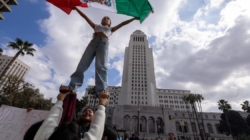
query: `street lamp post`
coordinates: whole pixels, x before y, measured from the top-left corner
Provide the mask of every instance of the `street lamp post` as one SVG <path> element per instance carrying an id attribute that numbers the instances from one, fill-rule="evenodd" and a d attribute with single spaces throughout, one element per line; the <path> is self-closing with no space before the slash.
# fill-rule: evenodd
<path id="1" fill-rule="evenodd" d="M 140 110 L 139 101 L 139 92 L 138 95 L 138 123 L 137 132 L 139 137 L 140 131 L 140 115 L 139 117 L 140 113 L 139 115 Z"/>
<path id="2" fill-rule="evenodd" d="M 140 131 L 140 121 L 139 116 L 140 108 L 138 108 L 138 124 L 137 131 L 139 137 Z"/>

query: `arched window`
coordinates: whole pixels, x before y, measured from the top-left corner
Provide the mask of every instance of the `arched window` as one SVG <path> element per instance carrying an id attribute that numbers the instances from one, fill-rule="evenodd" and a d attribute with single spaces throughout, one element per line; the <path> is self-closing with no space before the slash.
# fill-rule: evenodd
<path id="1" fill-rule="evenodd" d="M 192 130 L 193 132 L 197 132 L 196 126 L 195 123 L 192 122 L 191 124 Z"/>
<path id="2" fill-rule="evenodd" d="M 159 133 L 164 133 L 164 123 L 162 118 L 160 117 L 158 117 L 156 122 L 157 124 L 157 129 Z"/>
<path id="3" fill-rule="evenodd" d="M 132 131 L 137 131 L 137 129 L 138 123 L 137 125 L 138 121 L 138 117 L 137 116 L 133 116 L 132 119 L 132 125 L 131 123 L 132 126 L 131 127 Z"/>
<path id="4" fill-rule="evenodd" d="M 215 126 L 217 134 L 221 134 L 218 129 L 219 124 L 215 124 Z"/>
<path id="5" fill-rule="evenodd" d="M 140 132 L 146 132 L 147 130 L 147 126 L 146 117 L 142 116 L 140 118 Z"/>
<path id="6" fill-rule="evenodd" d="M 130 129 L 130 123 L 131 121 L 130 116 L 126 115 L 125 117 L 124 115 L 123 125 L 123 129 L 127 130 L 128 132 Z"/>
<path id="7" fill-rule="evenodd" d="M 153 117 L 149 117 L 148 122 L 148 130 L 149 128 L 148 132 L 151 133 L 155 133 L 155 121 Z"/>
<path id="8" fill-rule="evenodd" d="M 213 134 L 213 132 L 212 125 L 208 123 L 207 125 L 208 131 L 209 133 Z"/>
<path id="9" fill-rule="evenodd" d="M 176 131 L 179 132 L 181 132 L 181 126 L 179 122 L 177 120 L 175 123 L 176 127 Z"/>
<path id="10" fill-rule="evenodd" d="M 184 122 L 184 132 L 187 133 L 189 132 L 188 125 L 188 123 L 186 122 Z"/>

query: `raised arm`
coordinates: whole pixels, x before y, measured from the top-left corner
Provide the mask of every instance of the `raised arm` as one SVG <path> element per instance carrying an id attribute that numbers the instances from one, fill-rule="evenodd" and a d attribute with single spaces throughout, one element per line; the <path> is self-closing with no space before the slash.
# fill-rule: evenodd
<path id="1" fill-rule="evenodd" d="M 108 103 L 109 93 L 108 95 L 108 90 L 104 91 L 99 95 L 99 102 L 98 109 L 95 113 L 93 120 L 90 125 L 90 128 L 88 132 L 84 133 L 84 139 L 82 140 L 101 140 L 102 138 L 103 133 L 104 129 L 105 122 L 106 118 L 105 120 L 106 115 L 105 112 L 106 107 L 105 107 Z"/>
<path id="2" fill-rule="evenodd" d="M 127 20 L 121 23 L 114 27 L 112 27 L 111 32 L 114 32 L 125 25 L 126 25 L 133 21 L 133 20 L 137 20 L 139 18 L 133 18 L 129 20 Z"/>
<path id="3" fill-rule="evenodd" d="M 76 10 L 85 20 L 86 20 L 93 29 L 95 28 L 95 24 L 82 12 L 76 7 L 72 9 Z"/>
<path id="4" fill-rule="evenodd" d="M 64 98 L 68 95 L 68 93 L 66 94 L 59 93 L 57 97 L 58 100 L 52 108 L 51 108 L 49 113 L 46 119 L 45 119 L 40 127 L 37 132 L 34 138 L 34 140 L 45 140 L 46 138 L 46 136 L 50 136 L 54 131 L 56 127 L 58 127 L 59 124 L 62 116 L 63 110 L 63 108 L 62 107 Z"/>

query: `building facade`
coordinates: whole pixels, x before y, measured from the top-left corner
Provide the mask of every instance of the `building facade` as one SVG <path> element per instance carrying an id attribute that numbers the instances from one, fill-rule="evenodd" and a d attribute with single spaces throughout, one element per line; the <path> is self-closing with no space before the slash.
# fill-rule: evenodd
<path id="1" fill-rule="evenodd" d="M 17 0 L 0 0 L 0 20 L 3 20 L 4 18 L 2 14 L 4 13 L 2 12 L 11 12 L 10 4 L 11 5 L 17 5 L 18 4 Z"/>
<path id="2" fill-rule="evenodd" d="M 25 79 L 27 75 L 30 70 L 30 67 L 26 64 L 17 58 L 14 62 L 10 67 L 6 74 L 7 75 L 14 75 L 20 78 Z M 12 57 L 5 55 L 1 55 L 0 58 L 0 74 L 2 74 L 2 73 L 7 66 L 10 62 L 13 57 Z M 0 85 L 0 90 L 2 89 L 2 85 Z M 4 81 L 3 83 L 5 83 Z"/>
<path id="3" fill-rule="evenodd" d="M 191 94 L 190 90 L 160 89 L 156 88 L 156 83 L 155 79 L 153 55 L 152 50 L 148 45 L 147 36 L 141 31 L 137 30 L 131 35 L 128 47 L 126 47 L 125 51 L 122 82 L 122 86 L 109 86 L 110 98 L 106 111 L 106 123 L 115 125 L 118 130 L 122 130 L 131 135 L 139 130 L 139 136 L 149 139 L 158 137 L 167 138 L 170 132 L 175 134 L 177 140 L 180 140 L 185 137 L 190 140 L 200 140 L 198 125 L 194 117 L 190 104 L 185 104 L 181 98 L 185 95 Z M 215 113 L 203 112 L 203 114 L 197 117 L 204 117 L 204 127 L 205 131 L 209 137 L 208 140 L 216 139 L 217 140 L 231 140 L 231 137 L 219 133 L 215 126 L 219 123 L 221 113 Z M 88 95 L 88 89 L 94 86 L 89 86 L 86 90 L 85 94 L 88 98 L 88 102 L 87 106 L 94 106 L 98 104 L 98 100 L 92 95 Z"/>

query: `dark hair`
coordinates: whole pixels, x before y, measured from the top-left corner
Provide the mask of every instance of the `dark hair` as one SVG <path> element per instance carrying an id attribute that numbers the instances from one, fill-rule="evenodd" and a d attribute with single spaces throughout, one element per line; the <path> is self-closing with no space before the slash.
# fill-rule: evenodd
<path id="1" fill-rule="evenodd" d="M 23 140 L 33 140 L 38 130 L 42 124 L 44 120 L 40 121 L 32 125 L 27 131 L 24 136 Z"/>
<path id="2" fill-rule="evenodd" d="M 91 109 L 93 112 L 94 114 L 95 112 L 94 108 L 88 107 L 87 107 L 81 112 L 83 112 L 88 109 Z"/>
<path id="3" fill-rule="evenodd" d="M 78 125 L 82 125 L 84 121 L 82 118 L 82 114 L 81 116 L 80 114 L 76 120 L 76 122 Z M 92 113 L 95 113 L 94 109 L 90 107 L 85 108 L 82 112 L 83 112 L 88 109 L 90 109 L 94 112 Z"/>
<path id="4" fill-rule="evenodd" d="M 175 134 L 171 132 L 168 134 L 170 137 L 171 133 L 173 135 Z"/>
<path id="5" fill-rule="evenodd" d="M 107 136 L 108 138 L 108 140 L 116 140 L 117 137 L 115 129 L 114 129 L 109 125 L 106 124 L 104 127 L 104 131 L 103 136 Z"/>
<path id="6" fill-rule="evenodd" d="M 67 122 L 63 124 L 56 129 L 49 138 L 49 140 L 76 140 L 80 139 L 78 137 L 78 125 L 74 122 Z"/>
<path id="7" fill-rule="evenodd" d="M 105 16 L 102 18 L 107 17 L 108 17 L 110 21 L 110 25 L 109 23 L 108 27 L 112 26 L 111 25 L 111 21 L 110 17 L 106 16 Z"/>

